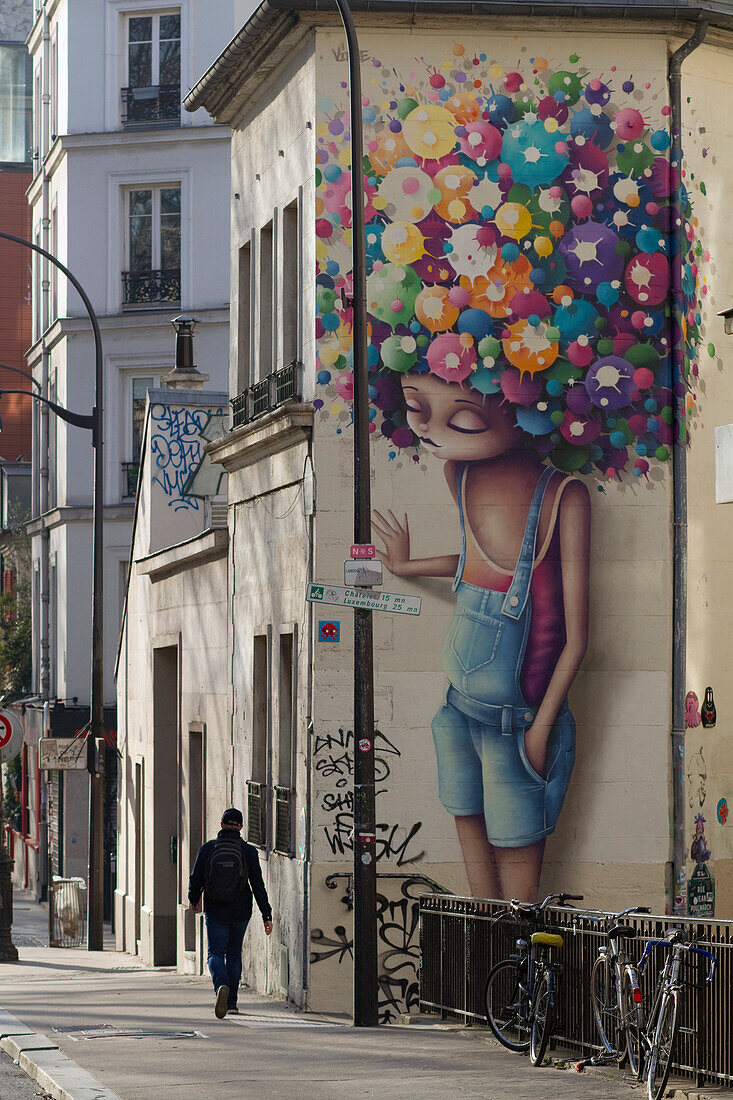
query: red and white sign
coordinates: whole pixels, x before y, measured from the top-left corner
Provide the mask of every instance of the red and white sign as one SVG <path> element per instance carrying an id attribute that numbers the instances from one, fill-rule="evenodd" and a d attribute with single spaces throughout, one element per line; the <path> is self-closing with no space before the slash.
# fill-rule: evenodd
<path id="1" fill-rule="evenodd" d="M 21 750 L 23 742 L 23 731 L 21 723 L 15 714 L 6 710 L 0 710 L 0 763 L 7 763 L 14 759 Z"/>
<path id="2" fill-rule="evenodd" d="M 376 547 L 372 544 L 353 544 L 350 548 L 350 555 L 352 559 L 373 559 L 376 555 Z"/>
<path id="3" fill-rule="evenodd" d="M 376 838 L 375 834 L 371 833 L 359 833 L 358 836 L 360 842 L 364 844 L 374 843 L 376 842 Z"/>

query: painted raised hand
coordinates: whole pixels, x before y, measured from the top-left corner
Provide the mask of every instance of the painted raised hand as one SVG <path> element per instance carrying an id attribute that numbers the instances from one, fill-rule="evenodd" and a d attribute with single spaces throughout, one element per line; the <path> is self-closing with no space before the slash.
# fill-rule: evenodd
<path id="1" fill-rule="evenodd" d="M 388 518 L 375 510 L 373 514 L 373 527 L 384 544 L 384 551 L 378 550 L 377 554 L 394 576 L 401 576 L 405 566 L 410 560 L 410 539 L 408 519 L 406 513 L 401 523 L 396 517 L 392 511 L 388 510 Z"/>

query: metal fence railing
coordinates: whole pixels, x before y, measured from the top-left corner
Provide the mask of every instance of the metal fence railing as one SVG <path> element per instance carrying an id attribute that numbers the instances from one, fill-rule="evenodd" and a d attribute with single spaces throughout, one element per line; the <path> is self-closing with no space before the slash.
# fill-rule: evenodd
<path id="1" fill-rule="evenodd" d="M 485 979 L 492 964 L 510 953 L 518 933 L 509 923 L 494 919 L 507 903 L 455 897 L 451 895 L 428 895 L 420 899 L 420 941 L 421 952 L 420 1011 L 477 1024 L 486 1022 L 483 1001 Z M 630 958 L 640 959 L 646 939 L 661 938 L 668 927 L 681 927 L 717 958 L 717 974 L 711 985 L 704 985 L 705 966 L 690 961 L 673 1072 L 695 1080 L 698 1086 L 710 1081 L 733 1085 L 733 921 L 693 921 L 660 916 L 628 917 L 623 920 L 638 930 L 637 938 L 624 941 Z M 606 941 L 602 926 L 582 910 L 547 908 L 544 925 L 564 933 L 559 1018 L 554 1041 L 584 1056 L 600 1049 L 590 998 L 590 973 L 600 945 Z M 658 970 L 653 958 L 642 979 L 647 994 Z"/>

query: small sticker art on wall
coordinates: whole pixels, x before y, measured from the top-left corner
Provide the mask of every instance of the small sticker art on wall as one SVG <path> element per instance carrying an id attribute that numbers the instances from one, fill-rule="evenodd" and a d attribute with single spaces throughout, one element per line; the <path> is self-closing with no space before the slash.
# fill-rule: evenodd
<path id="1" fill-rule="evenodd" d="M 713 728 L 716 724 L 716 709 L 713 694 L 713 690 L 711 686 L 706 686 L 701 712 L 702 724 L 703 728 Z"/>
<path id="2" fill-rule="evenodd" d="M 566 59 L 533 56 L 516 72 L 491 55 L 456 42 L 450 56 L 420 57 L 399 70 L 375 57 L 363 99 L 371 432 L 385 443 L 389 460 L 408 457 L 421 464 L 423 438 L 407 415 L 402 387 L 416 375 L 442 380 L 475 400 L 500 399 L 541 458 L 564 472 L 594 473 L 605 479 L 648 479 L 652 468 L 670 462 L 674 430 L 669 311 L 672 257 L 683 252 L 680 293 L 684 320 L 685 417 L 679 439 L 686 442 L 696 403 L 702 300 L 707 291 L 701 267 L 709 258 L 694 234 L 690 180 L 670 164 L 669 105 L 655 104 L 664 90 L 648 84 L 643 92 L 630 74 L 591 72 L 575 52 Z M 353 397 L 351 313 L 341 297 L 351 295 L 350 120 L 344 101 L 321 99 L 317 129 L 316 184 L 318 382 L 322 388 L 315 404 L 339 435 L 351 426 Z M 674 227 L 671 201 L 678 188 L 685 224 Z"/>
<path id="3" fill-rule="evenodd" d="M 340 621 L 329 620 L 327 621 L 319 621 L 318 626 L 318 638 L 319 642 L 328 642 L 333 643 L 340 642 Z"/>
<path id="4" fill-rule="evenodd" d="M 701 813 L 696 815 L 695 820 L 695 834 L 691 845 L 690 854 L 692 859 L 699 864 L 710 860 L 711 852 L 707 845 L 704 833 L 705 818 Z"/>
<path id="5" fill-rule="evenodd" d="M 693 691 L 689 691 L 686 696 L 685 705 L 685 727 L 689 729 L 698 727 L 701 723 L 701 717 L 699 711 L 699 702 L 697 694 Z"/>
<path id="6" fill-rule="evenodd" d="M 698 864 L 688 883 L 688 917 L 713 918 L 715 909 L 715 883 L 708 867 L 703 864 Z"/>
<path id="7" fill-rule="evenodd" d="M 727 798 L 721 798 L 717 805 L 717 818 L 719 823 L 723 825 L 727 824 L 728 810 Z"/>

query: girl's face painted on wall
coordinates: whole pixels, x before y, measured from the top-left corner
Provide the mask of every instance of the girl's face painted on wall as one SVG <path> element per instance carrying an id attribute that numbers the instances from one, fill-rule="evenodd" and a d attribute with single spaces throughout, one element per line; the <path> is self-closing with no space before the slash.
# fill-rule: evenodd
<path id="1" fill-rule="evenodd" d="M 407 411 L 407 421 L 413 432 L 418 435 L 423 446 L 441 459 L 465 462 L 486 460 L 497 456 L 516 446 L 522 436 L 514 421 L 514 415 L 510 406 L 501 404 L 501 398 L 491 396 L 486 398 L 467 387 L 444 381 L 432 374 L 411 374 L 403 377 L 402 384 Z"/>

